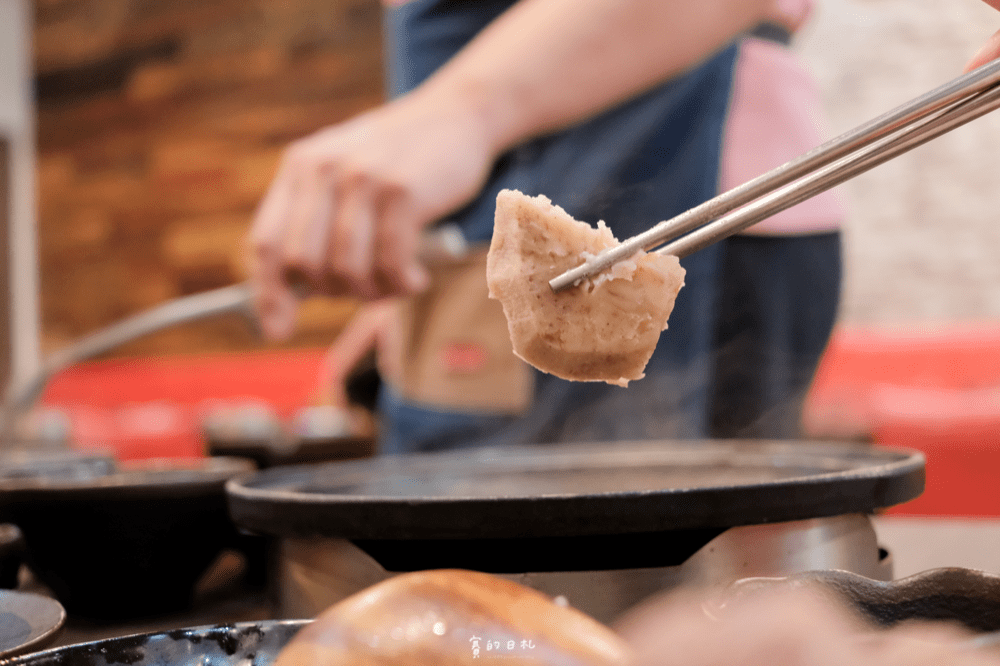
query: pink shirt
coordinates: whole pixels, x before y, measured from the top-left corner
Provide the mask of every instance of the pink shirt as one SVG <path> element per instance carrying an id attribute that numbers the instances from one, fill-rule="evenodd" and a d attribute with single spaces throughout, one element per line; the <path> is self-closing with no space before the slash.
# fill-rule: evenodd
<path id="1" fill-rule="evenodd" d="M 731 105 L 723 140 L 723 153 L 720 171 L 720 189 L 726 191 L 750 180 L 816 147 L 828 138 L 820 95 L 812 77 L 788 48 L 776 43 L 750 37 L 743 40 L 739 47 Z M 838 229 L 846 213 L 840 192 L 835 190 L 825 192 L 765 220 L 744 232 L 752 234 L 800 234 L 825 232 Z M 782 10 L 809 12 L 809 2 L 801 0 L 785 0 L 780 3 Z"/>

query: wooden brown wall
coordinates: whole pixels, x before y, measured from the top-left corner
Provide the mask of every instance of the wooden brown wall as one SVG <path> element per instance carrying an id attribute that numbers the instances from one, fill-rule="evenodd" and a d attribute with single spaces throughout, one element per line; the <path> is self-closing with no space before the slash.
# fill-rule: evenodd
<path id="1" fill-rule="evenodd" d="M 269 182 L 282 148 L 287 142 L 381 102 L 382 96 L 378 0 L 35 0 L 35 52 L 39 158 L 38 177 L 43 347 L 49 350 L 117 319 L 172 298 L 244 279 L 244 237 L 251 214 Z M 238 350 L 261 346 L 239 321 L 217 321 L 157 335 L 118 352 L 132 354 Z M 348 302 L 325 302 L 308 306 L 293 346 L 328 342 L 354 306 Z"/>

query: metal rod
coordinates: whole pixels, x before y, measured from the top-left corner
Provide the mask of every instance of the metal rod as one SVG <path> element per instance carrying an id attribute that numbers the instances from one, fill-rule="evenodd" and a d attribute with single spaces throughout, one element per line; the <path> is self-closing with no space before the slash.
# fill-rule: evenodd
<path id="1" fill-rule="evenodd" d="M 449 222 L 421 233 L 419 239 L 418 256 L 421 262 L 430 264 L 455 262 L 465 259 L 471 249 L 462 230 L 457 224 Z M 325 292 L 332 295 L 337 294 L 343 290 L 343 285 L 339 278 L 332 278 L 329 284 L 319 285 L 309 271 L 300 266 L 285 268 L 282 278 L 284 282 L 296 297 L 304 299 L 321 292 Z"/>
<path id="2" fill-rule="evenodd" d="M 247 282 L 176 299 L 116 323 L 51 354 L 46 358 L 38 372 L 21 382 L 10 384 L 0 414 L 0 432 L 9 437 L 19 416 L 31 407 L 40 396 L 48 382 L 55 374 L 78 363 L 92 358 L 128 342 L 170 327 L 228 313 L 241 313 L 252 322 L 256 322 L 252 307 L 253 289 Z"/>
<path id="3" fill-rule="evenodd" d="M 632 256 L 639 250 L 649 250 L 697 228 L 778 188 L 798 180 L 804 176 L 888 135 L 892 134 L 963 99 L 1000 83 L 1000 60 L 996 60 L 951 81 L 837 137 L 799 157 L 775 169 L 626 240 L 614 248 L 605 251 L 551 280 L 550 287 L 555 291 L 559 291 L 608 268 L 615 263 Z"/>
<path id="4" fill-rule="evenodd" d="M 928 120 L 912 130 L 884 138 L 847 157 L 816 171 L 800 180 L 785 186 L 662 247 L 656 252 L 685 257 L 714 243 L 850 179 L 1000 107 L 1000 85 L 942 115 Z"/>

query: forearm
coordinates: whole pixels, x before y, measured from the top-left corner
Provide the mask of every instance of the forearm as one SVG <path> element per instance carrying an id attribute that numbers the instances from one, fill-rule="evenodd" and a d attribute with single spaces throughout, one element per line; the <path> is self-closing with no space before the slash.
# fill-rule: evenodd
<path id="1" fill-rule="evenodd" d="M 479 119 L 497 153 L 521 141 L 573 124 L 638 94 L 696 65 L 763 17 L 768 1 L 760 0 L 522 0 L 493 23 L 417 91 L 417 95 L 434 97 Z"/>

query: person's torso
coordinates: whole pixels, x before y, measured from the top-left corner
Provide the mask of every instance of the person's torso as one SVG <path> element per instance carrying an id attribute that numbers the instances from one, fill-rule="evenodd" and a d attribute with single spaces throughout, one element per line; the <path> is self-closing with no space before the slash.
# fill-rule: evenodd
<path id="1" fill-rule="evenodd" d="M 720 141 L 730 93 L 735 47 L 727 47 L 692 70 L 624 104 L 559 133 L 532 140 L 502 157 L 479 197 L 448 219 L 460 225 L 471 242 L 490 240 L 496 194 L 503 188 L 517 189 L 531 195 L 544 194 L 577 218 L 593 223 L 603 218 L 620 239 L 640 232 L 713 196 L 717 190 Z M 390 96 L 402 95 L 417 86 L 513 4 L 516 0 L 415 0 L 387 3 L 385 15 L 387 81 Z M 676 25 L 662 26 L 665 42 Z"/>

